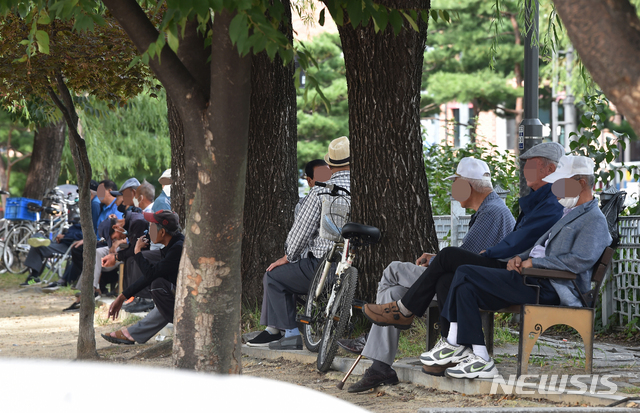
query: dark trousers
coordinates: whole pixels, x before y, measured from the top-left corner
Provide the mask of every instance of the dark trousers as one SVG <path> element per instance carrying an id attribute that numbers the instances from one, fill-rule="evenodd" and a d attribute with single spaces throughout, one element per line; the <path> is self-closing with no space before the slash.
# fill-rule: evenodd
<path id="1" fill-rule="evenodd" d="M 537 288 L 524 285 L 522 275 L 516 271 L 465 265 L 458 268 L 450 288 L 442 316 L 449 321 L 458 323 L 457 343 L 465 345 L 485 345 L 481 321 L 480 309 L 495 311 L 514 305 L 536 303 Z M 527 284 L 536 284 L 540 286 L 540 304 L 557 305 L 560 301 L 556 292 L 548 279 L 527 278 Z"/>
<path id="2" fill-rule="evenodd" d="M 436 294 L 441 315 L 444 308 L 446 298 L 456 271 L 461 265 L 474 265 L 491 268 L 506 268 L 506 263 L 492 258 L 487 258 L 457 247 L 447 247 L 440 251 L 417 281 L 413 284 L 401 300 L 404 306 L 419 317 L 423 316 Z M 441 316 L 440 320 L 442 335 L 448 334 L 449 322 Z"/>
<path id="3" fill-rule="evenodd" d="M 125 262 L 125 272 L 123 282 L 123 290 L 125 290 L 131 285 L 135 283 L 140 278 L 144 276 L 138 266 L 135 262 L 134 257 L 130 257 Z M 154 263 L 158 262 L 162 259 L 161 254 L 161 250 L 149 250 L 141 252 L 143 255 L 149 262 Z M 152 296 L 150 293 L 149 287 L 146 287 L 134 296 L 151 300 Z"/>
<path id="4" fill-rule="evenodd" d="M 302 259 L 294 263 L 285 264 L 265 273 L 263 280 L 264 287 L 261 318 L 261 324 L 283 330 L 296 328 L 296 295 L 306 295 L 311 284 L 320 261 L 309 252 L 308 258 Z"/>
<path id="5" fill-rule="evenodd" d="M 31 247 L 25 261 L 25 265 L 32 270 L 31 275 L 34 276 L 39 276 L 43 267 L 45 259 L 50 258 L 54 253 L 63 254 L 67 251 L 69 245 L 60 244 L 53 242 L 47 247 Z"/>
<path id="6" fill-rule="evenodd" d="M 149 290 L 152 298 L 156 307 L 165 320 L 169 323 L 173 323 L 175 300 L 175 285 L 163 278 L 158 278 L 151 283 Z"/>

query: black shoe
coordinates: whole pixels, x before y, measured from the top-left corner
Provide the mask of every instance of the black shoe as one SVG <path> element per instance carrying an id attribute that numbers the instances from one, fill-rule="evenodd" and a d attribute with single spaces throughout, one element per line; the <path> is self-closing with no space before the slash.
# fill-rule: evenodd
<path id="1" fill-rule="evenodd" d="M 27 287 L 33 284 L 41 282 L 39 277 L 35 277 L 29 276 L 26 281 L 20 284 L 20 287 Z"/>
<path id="2" fill-rule="evenodd" d="M 75 302 L 70 306 L 62 310 L 64 312 L 74 312 L 79 311 L 80 307 L 80 302 Z"/>
<path id="3" fill-rule="evenodd" d="M 276 341 L 269 343 L 269 349 L 278 350 L 303 350 L 302 339 L 302 335 L 295 335 L 297 336 L 283 337 Z"/>
<path id="4" fill-rule="evenodd" d="M 397 384 L 399 381 L 396 372 L 391 369 L 389 373 L 385 373 L 369 368 L 365 372 L 361 380 L 349 387 L 348 392 L 355 393 L 366 391 L 384 384 L 391 385 Z"/>
<path id="5" fill-rule="evenodd" d="M 136 305 L 128 307 L 125 311 L 131 313 L 147 312 L 151 310 L 155 307 L 154 303 L 152 299 L 147 299 L 141 298 L 139 303 Z"/>
<path id="6" fill-rule="evenodd" d="M 359 337 L 355 339 L 344 339 L 338 340 L 338 345 L 342 348 L 349 352 L 357 355 L 361 354 L 366 344 L 368 334 L 364 334 Z"/>
<path id="7" fill-rule="evenodd" d="M 136 305 L 138 305 L 140 302 L 141 298 L 137 297 L 134 297 L 134 298 L 130 303 L 124 304 L 121 308 L 126 311 L 129 307 Z"/>
<path id="8" fill-rule="evenodd" d="M 261 333 L 251 340 L 247 341 L 247 345 L 253 347 L 265 347 L 269 346 L 269 343 L 276 341 L 283 337 L 281 333 L 272 334 L 265 330 L 261 332 Z"/>

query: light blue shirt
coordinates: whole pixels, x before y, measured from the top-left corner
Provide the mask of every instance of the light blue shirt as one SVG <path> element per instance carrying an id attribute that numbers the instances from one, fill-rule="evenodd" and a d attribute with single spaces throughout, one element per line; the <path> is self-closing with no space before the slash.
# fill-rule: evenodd
<path id="1" fill-rule="evenodd" d="M 110 216 L 108 215 L 115 214 L 116 218 L 118 219 L 122 219 L 123 215 L 122 213 L 117 210 L 116 200 L 114 199 L 111 204 L 105 207 L 103 205 L 103 207 L 98 217 L 97 224 L 98 225 L 102 222 Z"/>

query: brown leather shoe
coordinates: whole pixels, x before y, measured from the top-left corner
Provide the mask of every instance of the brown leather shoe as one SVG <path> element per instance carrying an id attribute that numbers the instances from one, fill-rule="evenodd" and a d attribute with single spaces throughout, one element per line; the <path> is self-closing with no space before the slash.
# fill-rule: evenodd
<path id="1" fill-rule="evenodd" d="M 363 375 L 362 379 L 348 388 L 348 393 L 356 393 L 366 391 L 384 384 L 389 385 L 393 385 L 399 383 L 397 375 L 395 371 L 391 369 L 387 374 L 368 368 Z"/>
<path id="2" fill-rule="evenodd" d="M 387 304 L 366 304 L 363 309 L 363 312 L 368 319 L 373 323 L 380 326 L 392 326 L 402 330 L 410 329 L 414 316 L 407 317 L 401 314 L 396 302 L 395 301 Z"/>
<path id="3" fill-rule="evenodd" d="M 441 365 L 434 365 L 430 366 L 424 365 L 422 368 L 423 373 L 435 376 L 439 376 L 443 377 L 445 375 L 445 371 L 447 368 L 456 366 L 456 364 L 454 363 L 448 363 L 448 364 L 440 366 Z"/>

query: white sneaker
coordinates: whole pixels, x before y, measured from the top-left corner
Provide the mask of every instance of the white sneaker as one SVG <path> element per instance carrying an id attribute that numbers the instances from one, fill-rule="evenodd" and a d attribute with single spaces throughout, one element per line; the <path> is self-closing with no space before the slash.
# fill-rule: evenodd
<path id="1" fill-rule="evenodd" d="M 499 374 L 492 357 L 487 361 L 480 357 L 472 353 L 468 357 L 460 362 L 457 366 L 449 368 L 445 370 L 445 375 L 449 377 L 458 378 L 492 378 Z"/>
<path id="2" fill-rule="evenodd" d="M 460 345 L 456 346 L 449 344 L 445 338 L 441 337 L 434 347 L 430 351 L 423 353 L 420 357 L 420 361 L 427 366 L 440 365 L 444 365 L 452 363 L 457 363 L 469 356 L 472 352 L 470 348 L 465 346 Z"/>

